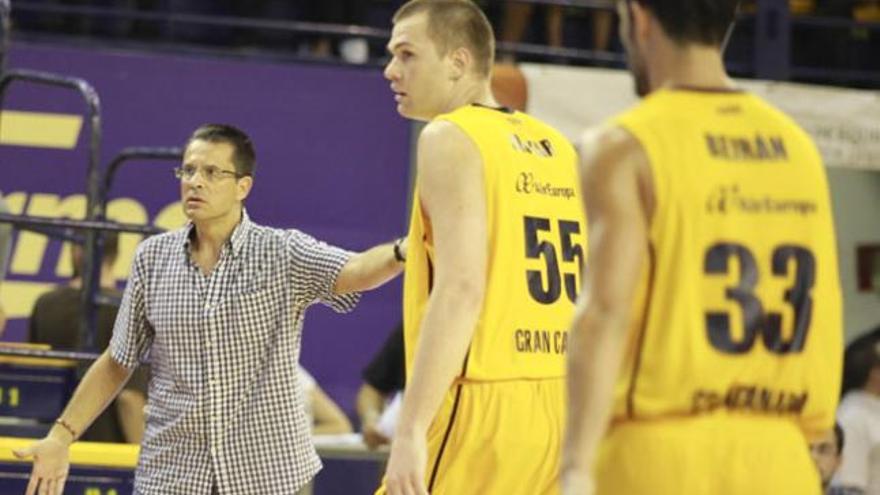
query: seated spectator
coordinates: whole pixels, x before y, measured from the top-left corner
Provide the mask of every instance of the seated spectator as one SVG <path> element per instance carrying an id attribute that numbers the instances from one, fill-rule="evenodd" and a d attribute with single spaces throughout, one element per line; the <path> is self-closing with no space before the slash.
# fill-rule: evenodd
<path id="1" fill-rule="evenodd" d="M 380 350 L 364 370 L 363 375 L 364 382 L 358 392 L 356 408 L 361 422 L 361 431 L 366 445 L 372 449 L 390 442 L 387 428 L 380 428 L 379 424 L 383 414 L 395 395 L 403 390 L 405 382 L 405 364 L 403 326 L 401 322 L 388 337 Z"/>
<path id="2" fill-rule="evenodd" d="M 299 3 L 301 20 L 318 23 L 361 25 L 365 23 L 366 15 L 366 3 L 359 0 L 336 0 L 332 1 L 318 0 L 306 0 Z M 336 44 L 335 50 L 342 59 L 351 63 L 366 63 L 369 57 L 369 47 L 366 39 L 354 37 L 340 40 Z M 306 49 L 313 57 L 328 58 L 334 54 L 334 41 L 326 36 L 311 37 Z"/>
<path id="3" fill-rule="evenodd" d="M 829 495 L 833 495 L 829 488 L 832 478 L 841 464 L 843 447 L 845 443 L 845 437 L 841 427 L 838 423 L 835 423 L 834 428 L 830 430 L 819 440 L 810 444 L 810 448 L 811 454 L 821 478 L 823 493 Z"/>
<path id="4" fill-rule="evenodd" d="M 526 34 L 535 6 L 529 2 L 506 1 L 500 38 L 500 42 L 515 43 L 521 42 Z M 563 35 L 564 13 L 562 6 L 547 5 L 545 9 L 545 22 L 546 44 L 551 47 L 559 48 L 563 46 Z M 501 53 L 500 61 L 507 63 L 515 62 L 513 54 L 507 53 Z"/>
<path id="5" fill-rule="evenodd" d="M 300 380 L 306 400 L 305 405 L 307 415 L 311 420 L 314 435 L 342 434 L 352 432 L 353 428 L 348 418 L 338 405 L 323 391 L 316 381 L 303 367 L 299 365 Z"/>
<path id="6" fill-rule="evenodd" d="M 843 392 L 844 396 L 838 411 L 838 418 L 845 434 L 846 440 L 843 451 L 843 460 L 832 486 L 842 489 L 846 494 L 880 495 L 880 326 L 871 332 L 856 339 L 847 347 L 844 358 Z"/>
<path id="7" fill-rule="evenodd" d="M 73 266 L 73 277 L 66 286 L 59 287 L 40 296 L 34 305 L 29 324 L 29 338 L 31 342 L 48 344 L 54 348 L 69 349 L 82 349 L 78 326 L 82 310 L 81 296 L 83 249 L 75 244 L 71 250 Z M 145 392 L 147 380 L 143 365 L 135 373 L 113 404 L 104 411 L 80 438 L 85 441 L 125 443 L 140 443 L 143 435 L 144 421 Z M 100 286 L 102 294 L 121 297 L 121 292 L 116 289 L 113 267 L 118 251 L 118 236 L 106 233 L 103 258 L 100 273 Z M 118 307 L 102 305 L 98 307 L 95 343 L 98 349 L 103 350 L 108 346 L 111 337 Z"/>
<path id="8" fill-rule="evenodd" d="M 856 21 L 863 22 L 880 22 L 880 0 L 860 0 L 853 8 L 853 17 Z"/>

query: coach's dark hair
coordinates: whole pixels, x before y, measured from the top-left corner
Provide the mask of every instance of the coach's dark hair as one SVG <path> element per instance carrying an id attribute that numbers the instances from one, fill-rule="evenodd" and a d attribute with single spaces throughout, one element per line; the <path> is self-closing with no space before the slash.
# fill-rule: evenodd
<path id="1" fill-rule="evenodd" d="M 635 1 L 650 10 L 659 21 L 669 37 L 678 43 L 695 43 L 707 45 L 721 45 L 735 17 L 739 0 L 625 0 L 628 2 Z"/>
<path id="2" fill-rule="evenodd" d="M 187 147 L 193 140 L 201 140 L 214 143 L 227 143 L 233 146 L 234 150 L 232 160 L 238 174 L 242 176 L 254 176 L 256 165 L 256 156 L 254 147 L 248 135 L 243 131 L 233 126 L 225 124 L 203 124 L 196 129 L 187 141 Z"/>
<path id="3" fill-rule="evenodd" d="M 880 351 L 878 347 L 880 343 L 880 325 L 873 330 L 857 338 L 847 346 L 844 356 L 844 364 L 842 390 L 842 395 L 854 389 L 861 389 L 866 385 L 872 369 L 880 365 Z"/>

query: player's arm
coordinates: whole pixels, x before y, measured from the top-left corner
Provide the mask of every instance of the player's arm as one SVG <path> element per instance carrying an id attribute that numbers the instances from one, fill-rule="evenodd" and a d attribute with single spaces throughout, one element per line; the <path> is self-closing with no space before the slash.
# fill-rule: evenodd
<path id="1" fill-rule="evenodd" d="M 395 243 L 386 243 L 354 255 L 348 260 L 338 275 L 334 287 L 334 293 L 341 294 L 370 290 L 380 286 L 397 276 L 402 271 L 404 264 L 395 257 Z M 398 247 L 398 251 L 405 257 L 405 248 L 406 244 L 405 239 Z"/>
<path id="2" fill-rule="evenodd" d="M 647 159 L 637 141 L 621 128 L 606 128 L 585 135 L 581 148 L 581 162 L 585 203 L 588 214 L 590 242 L 584 289 L 579 297 L 570 335 L 567 384 L 568 392 L 568 416 L 562 464 L 564 494 L 587 493 L 591 470 L 598 444 L 605 432 L 611 408 L 613 389 L 623 356 L 630 320 L 631 309 L 647 254 L 649 221 L 651 210 L 650 183 L 644 179 L 647 169 Z"/>
<path id="3" fill-rule="evenodd" d="M 423 319 L 411 377 L 406 387 L 398 426 L 393 440 L 387 475 L 389 494 L 408 493 L 425 494 L 424 475 L 426 467 L 426 432 L 456 375 L 460 373 L 483 302 L 487 264 L 487 226 L 482 159 L 476 146 L 455 124 L 437 120 L 426 127 L 419 139 L 418 158 L 418 186 L 422 206 L 432 228 L 434 243 L 434 281 Z"/>

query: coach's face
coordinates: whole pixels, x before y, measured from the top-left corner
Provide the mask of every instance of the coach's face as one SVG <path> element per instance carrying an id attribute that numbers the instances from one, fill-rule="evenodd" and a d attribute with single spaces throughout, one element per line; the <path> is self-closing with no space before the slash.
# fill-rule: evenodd
<path id="1" fill-rule="evenodd" d="M 184 212 L 189 219 L 197 223 L 225 217 L 229 215 L 235 215 L 252 187 L 252 177 L 238 175 L 233 162 L 234 148 L 231 144 L 224 142 L 212 142 L 196 139 L 189 143 L 184 154 L 181 170 L 181 199 Z"/>
<path id="2" fill-rule="evenodd" d="M 394 25 L 388 47 L 391 58 L 384 71 L 384 76 L 390 81 L 399 114 L 407 118 L 427 121 L 446 111 L 455 79 L 456 70 L 448 54 L 442 55 L 436 43 L 428 36 L 428 14 L 420 13 L 402 19 Z"/>

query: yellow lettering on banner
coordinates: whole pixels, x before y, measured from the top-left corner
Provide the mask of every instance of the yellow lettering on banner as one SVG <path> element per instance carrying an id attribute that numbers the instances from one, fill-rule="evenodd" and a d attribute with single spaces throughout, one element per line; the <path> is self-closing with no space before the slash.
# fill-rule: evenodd
<path id="1" fill-rule="evenodd" d="M 33 306 L 37 298 L 42 294 L 54 288 L 56 285 L 52 283 L 42 282 L 32 282 L 11 280 L 7 279 L 0 286 L 0 300 L 7 315 L 7 318 L 25 318 L 29 317 Z"/>
<path id="2" fill-rule="evenodd" d="M 54 264 L 54 274 L 60 278 L 68 278 L 72 273 L 72 267 L 69 242 L 63 244 L 57 259 L 45 260 L 49 239 L 44 235 L 20 230 L 13 247 L 9 275 L 30 276 L 39 274 L 46 261 Z M 16 191 L 4 196 L 11 213 L 56 218 L 83 219 L 86 208 L 86 197 L 82 194 L 71 195 L 63 198 L 56 194 L 42 193 L 32 193 L 28 202 L 28 193 Z M 0 299 L 8 318 L 28 318 L 37 297 L 56 286 L 52 283 L 16 280 L 12 278 L 0 283 Z M 107 218 L 118 222 L 142 225 L 148 224 L 150 220 L 146 208 L 137 200 L 130 198 L 118 198 L 109 202 L 107 208 Z M 117 279 L 126 279 L 138 244 L 142 239 L 142 234 L 127 233 L 119 235 L 119 253 L 113 271 Z M 186 221 L 180 201 L 176 201 L 160 209 L 153 223 L 158 227 L 170 230 L 183 226 Z"/>
<path id="3" fill-rule="evenodd" d="M 7 110 L 0 112 L 0 144 L 43 148 L 66 149 L 75 149 L 82 126 L 83 117 L 79 115 L 41 112 L 12 111 Z"/>
<path id="4" fill-rule="evenodd" d="M 0 387 L 0 405 L 8 403 L 9 406 L 14 408 L 19 406 L 20 402 L 20 393 L 18 387 L 13 386 L 6 389 Z"/>
<path id="5" fill-rule="evenodd" d="M 181 202 L 177 201 L 168 205 L 162 209 L 160 211 L 155 218 L 154 225 L 167 230 L 172 230 L 184 226 L 187 220 Z"/>
<path id="6" fill-rule="evenodd" d="M 134 199 L 128 198 L 118 198 L 109 202 L 107 206 L 107 218 L 118 222 L 144 225 L 149 223 L 148 213 L 144 206 Z M 124 233 L 119 236 L 119 253 L 114 268 L 114 274 L 117 279 L 127 279 L 137 245 L 141 242 L 144 236 L 134 233 Z"/>
<path id="7" fill-rule="evenodd" d="M 7 204 L 9 210 L 11 214 L 20 214 L 24 211 L 24 207 L 27 199 L 27 194 L 22 192 L 14 192 L 4 196 L 3 200 L 4 199 Z"/>
<path id="8" fill-rule="evenodd" d="M 149 219 L 146 209 L 138 202 L 130 198 L 118 198 L 109 202 L 107 206 L 107 218 L 118 222 L 145 225 Z M 119 236 L 119 252 L 114 268 L 114 274 L 118 280 L 127 278 L 131 262 L 137 245 L 142 239 L 142 235 L 134 233 L 124 233 Z M 58 258 L 55 273 L 59 278 L 66 278 L 72 276 L 71 243 L 64 243 Z M 59 218 L 82 218 L 82 216 L 76 217 L 60 215 Z M 82 200 L 85 205 L 85 195 L 78 195 Z"/>
<path id="9" fill-rule="evenodd" d="M 61 200 L 58 195 L 52 194 L 36 193 L 31 196 L 27 210 L 27 215 L 57 218 L 68 218 L 79 219 L 83 218 L 85 210 L 85 195 L 74 195 Z M 39 273 L 44 256 L 48 240 L 45 235 L 28 232 L 20 232 L 16 244 L 12 259 L 10 270 L 13 273 L 25 275 L 34 275 Z"/>

